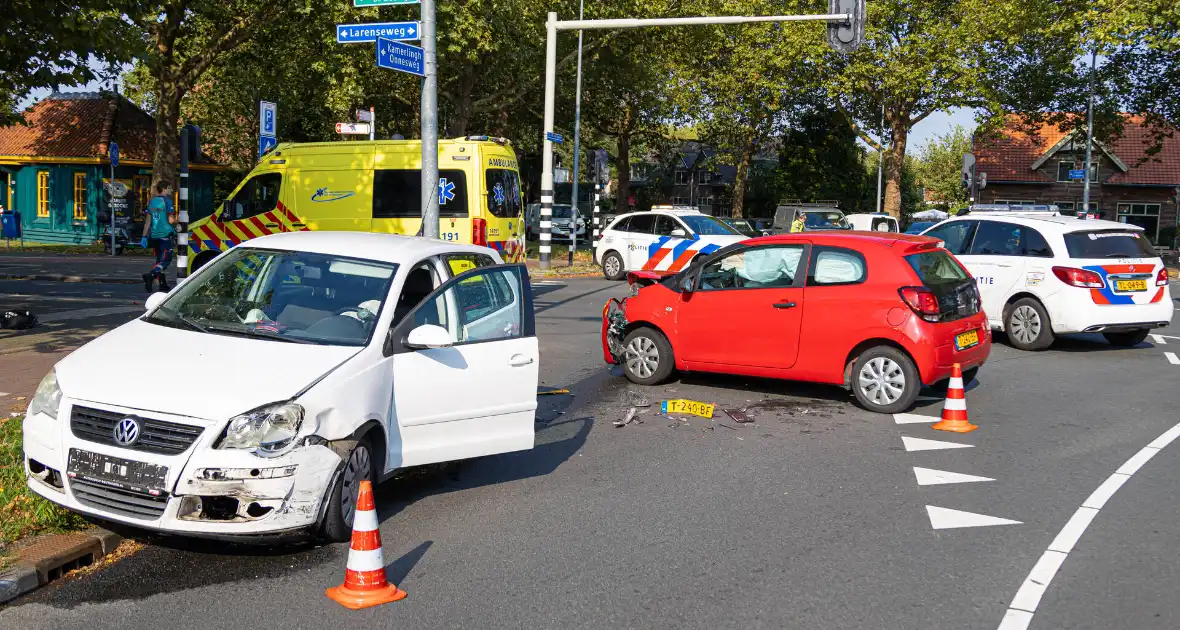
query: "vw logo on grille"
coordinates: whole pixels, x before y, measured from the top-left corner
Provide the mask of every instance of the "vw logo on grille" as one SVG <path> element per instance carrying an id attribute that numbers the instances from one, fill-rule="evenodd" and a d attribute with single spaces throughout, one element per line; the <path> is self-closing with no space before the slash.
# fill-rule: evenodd
<path id="1" fill-rule="evenodd" d="M 133 446 L 139 439 L 141 430 L 138 421 L 132 417 L 126 417 L 116 424 L 113 434 L 115 442 L 123 446 Z"/>

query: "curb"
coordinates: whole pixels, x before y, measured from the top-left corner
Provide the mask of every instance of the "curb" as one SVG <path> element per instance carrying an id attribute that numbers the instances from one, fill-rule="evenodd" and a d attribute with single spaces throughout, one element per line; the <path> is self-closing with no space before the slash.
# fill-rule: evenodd
<path id="1" fill-rule="evenodd" d="M 28 549 L 40 544 L 53 545 L 53 539 L 62 540 L 60 546 L 39 554 L 33 553 L 31 558 L 18 560 L 14 566 L 0 572 L 0 605 L 37 589 L 50 582 L 60 578 L 71 570 L 96 563 L 103 557 L 113 552 L 123 539 L 121 535 L 99 528 L 94 528 L 85 532 L 56 536 L 39 537 L 27 544 L 21 545 L 21 549 Z"/>
<path id="2" fill-rule="evenodd" d="M 98 278 L 58 274 L 16 274 L 0 273 L 0 279 L 13 280 L 27 280 L 50 281 L 73 283 L 125 284 L 142 284 L 142 279 L 112 278 Z"/>

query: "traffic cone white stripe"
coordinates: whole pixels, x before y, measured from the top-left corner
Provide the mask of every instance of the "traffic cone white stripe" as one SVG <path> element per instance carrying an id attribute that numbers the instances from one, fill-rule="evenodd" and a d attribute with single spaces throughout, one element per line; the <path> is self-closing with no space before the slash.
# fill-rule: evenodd
<path id="1" fill-rule="evenodd" d="M 965 388 L 961 377 L 953 377 L 949 379 L 948 389 L 957 389 L 961 390 Z"/>
<path id="2" fill-rule="evenodd" d="M 944 409 L 954 411 L 966 411 L 967 409 L 966 403 L 964 399 L 959 399 L 947 398 L 945 401 Z"/>
<path id="3" fill-rule="evenodd" d="M 385 566 L 382 549 L 378 549 L 366 551 L 351 549 L 349 554 L 347 566 L 348 569 L 357 572 L 366 572 L 380 570 L 384 570 Z"/>
<path id="4" fill-rule="evenodd" d="M 354 518 L 353 530 L 360 532 L 374 531 L 378 529 L 378 522 L 377 515 L 375 510 L 356 511 Z"/>

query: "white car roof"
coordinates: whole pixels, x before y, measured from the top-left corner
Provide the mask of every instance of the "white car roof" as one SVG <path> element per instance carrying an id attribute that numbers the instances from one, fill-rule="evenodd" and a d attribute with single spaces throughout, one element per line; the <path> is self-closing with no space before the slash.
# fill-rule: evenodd
<path id="1" fill-rule="evenodd" d="M 1085 231 L 1104 230 L 1144 231 L 1142 227 L 1133 224 L 1097 219 L 1083 219 L 1067 216 L 1045 216 L 1004 214 L 1000 215 L 969 214 L 962 216 L 950 217 L 949 220 L 969 220 L 1006 222 L 1035 228 L 1045 231 L 1052 231 L 1060 234 Z"/>
<path id="2" fill-rule="evenodd" d="M 344 256 L 397 264 L 408 265 L 430 256 L 448 253 L 476 253 L 488 255 L 499 261 L 498 253 L 490 248 L 411 236 L 364 232 L 326 231 L 308 231 L 269 235 L 251 239 L 239 247 L 285 250 Z"/>

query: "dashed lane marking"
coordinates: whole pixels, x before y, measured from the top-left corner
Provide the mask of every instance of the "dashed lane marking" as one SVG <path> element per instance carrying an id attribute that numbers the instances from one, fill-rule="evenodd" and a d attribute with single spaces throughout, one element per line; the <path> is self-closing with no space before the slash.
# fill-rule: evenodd
<path id="1" fill-rule="evenodd" d="M 979 482 L 994 481 L 992 478 L 926 468 L 914 467 L 913 469 L 917 483 L 921 486 Z"/>
<path id="2" fill-rule="evenodd" d="M 974 445 L 949 442 L 919 438 L 915 438 L 903 436 L 902 438 L 905 449 L 908 452 L 935 450 L 966 448 L 973 448 Z"/>
<path id="3" fill-rule="evenodd" d="M 907 413 L 899 413 L 894 415 L 895 424 L 928 424 L 936 422 L 940 420 L 940 418 Z"/>
<path id="4" fill-rule="evenodd" d="M 926 509 L 933 529 L 937 530 L 993 526 L 1015 524 L 1022 524 L 1018 521 L 963 511 L 927 505 Z"/>
<path id="5" fill-rule="evenodd" d="M 1180 365 L 1180 360 L 1175 353 L 1169 352 L 1165 352 L 1164 354 L 1167 359 L 1171 364 L 1176 365 Z"/>
<path id="6" fill-rule="evenodd" d="M 1127 480 L 1164 448 L 1180 436 L 1180 424 L 1176 424 L 1130 458 L 1092 493 L 1061 530 L 1034 566 L 1018 590 L 999 626 L 999 630 L 1026 630 L 1032 620 L 1042 598 L 1059 569 L 1075 545 L 1104 505 Z"/>

